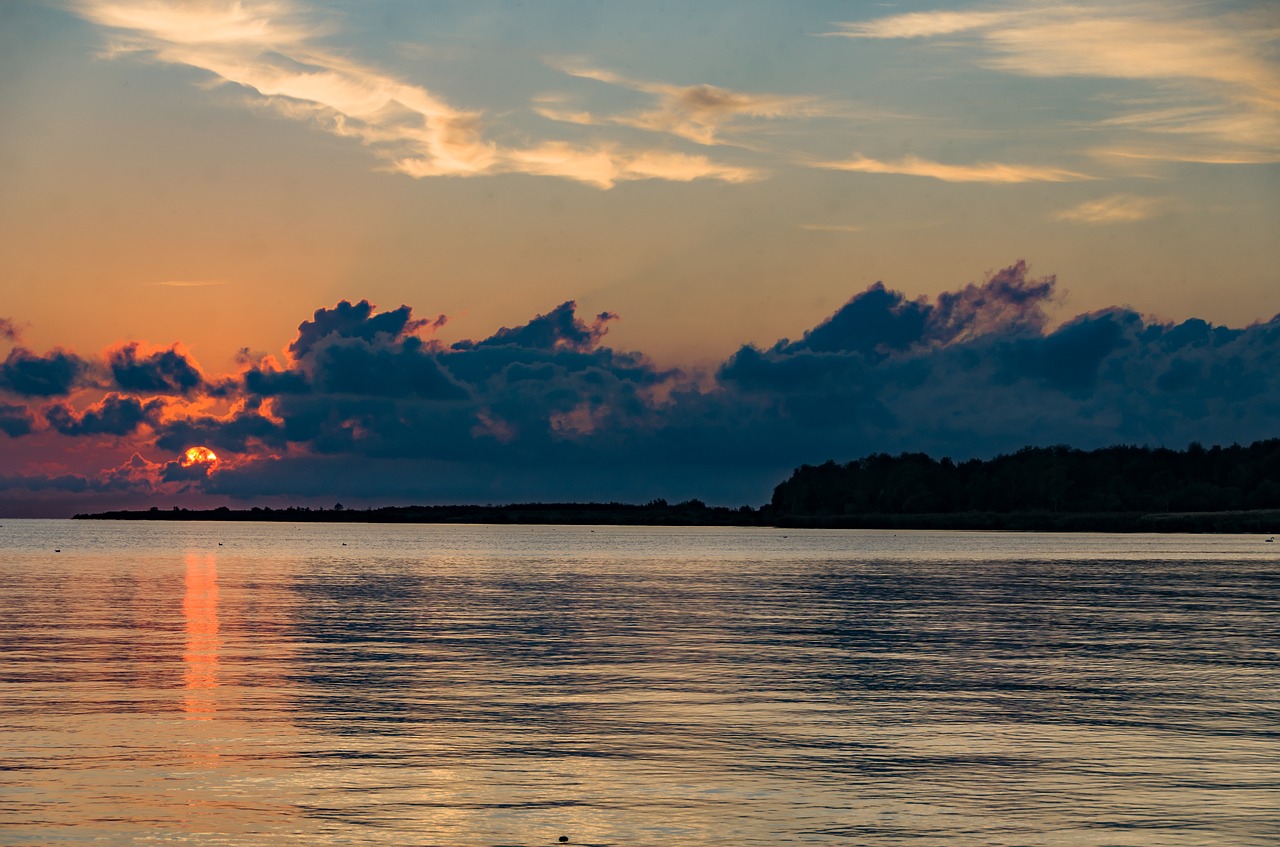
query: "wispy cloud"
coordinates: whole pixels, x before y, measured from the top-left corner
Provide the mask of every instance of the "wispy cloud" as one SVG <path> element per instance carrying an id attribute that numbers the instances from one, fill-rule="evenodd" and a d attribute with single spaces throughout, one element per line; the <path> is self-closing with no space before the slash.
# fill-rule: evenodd
<path id="1" fill-rule="evenodd" d="M 674 167 L 667 153 L 622 149 L 615 145 L 584 147 L 555 142 L 536 143 L 529 147 L 506 147 L 487 137 L 482 112 L 458 107 L 422 86 L 395 77 L 320 46 L 324 30 L 287 2 L 227 0 L 169 5 L 141 0 L 81 0 L 76 7 L 85 18 L 115 32 L 109 56 L 132 55 L 164 63 L 190 66 L 211 73 L 217 81 L 242 86 L 255 101 L 293 119 L 310 122 L 333 134 L 357 140 L 374 151 L 390 170 L 416 177 L 477 175 L 514 172 L 560 176 L 607 188 L 622 180 L 643 179 L 693 180 L 702 178 L 741 180 L 745 170 L 697 157 L 685 157 Z"/>
<path id="2" fill-rule="evenodd" d="M 822 35 L 855 38 L 884 39 L 932 37 L 976 30 L 995 26 L 1017 16 L 1011 12 L 978 12 L 934 11 L 903 14 L 869 21 L 837 23 L 837 31 Z"/>
<path id="3" fill-rule="evenodd" d="M 716 163 L 704 156 L 660 151 L 627 151 L 614 146 L 580 147 L 562 142 L 548 142 L 536 147 L 512 152 L 522 172 L 550 176 L 561 176 L 607 188 L 618 182 L 640 179 L 661 179 L 673 181 L 688 181 L 701 178 L 713 178 L 729 182 L 745 182 L 759 177 L 760 173 L 753 169 Z"/>
<path id="4" fill-rule="evenodd" d="M 1155 216 L 1167 207 L 1168 202 L 1165 198 L 1137 196 L 1126 194 L 1118 194 L 1086 202 L 1054 214 L 1055 219 L 1076 223 L 1091 224 L 1129 223 L 1148 219 Z"/>
<path id="5" fill-rule="evenodd" d="M 999 163 L 978 163 L 970 165 L 953 165 L 928 160 L 915 156 L 906 156 L 895 161 L 877 160 L 860 154 L 848 160 L 824 162 L 817 166 L 830 169 L 877 174 L 897 174 L 932 178 L 948 182 L 964 183 L 969 182 L 992 183 L 1062 182 L 1091 179 L 1088 175 L 1052 167 Z"/>
<path id="6" fill-rule="evenodd" d="M 620 87 L 649 95 L 654 101 L 653 107 L 616 115 L 599 116 L 587 111 L 559 108 L 557 102 L 564 98 L 550 97 L 535 107 L 539 114 L 550 119 L 580 124 L 612 124 L 669 134 L 707 146 L 726 143 L 721 132 L 727 129 L 744 130 L 743 119 L 770 119 L 824 115 L 829 111 L 814 97 L 737 91 L 706 84 L 680 86 L 634 79 L 604 69 L 567 62 L 552 62 L 552 66 L 571 76 Z"/>
<path id="7" fill-rule="evenodd" d="M 1251 16 L 1222 13 L 1206 17 L 1195 4 L 1127 3 L 1090 6 L 1035 6 L 1031 8 L 962 12 L 923 12 L 841 24 L 830 35 L 861 39 L 932 38 L 942 36 L 977 39 L 982 48 L 971 52 L 977 64 L 995 70 L 1029 77 L 1091 77 L 1149 81 L 1155 86 L 1156 108 L 1130 106 L 1127 114 L 1102 124 L 1165 137 L 1163 144 L 1148 157 L 1208 162 L 1203 151 L 1205 141 L 1217 145 L 1222 161 L 1280 161 L 1280 67 L 1276 60 L 1280 31 L 1280 15 L 1262 12 Z"/>

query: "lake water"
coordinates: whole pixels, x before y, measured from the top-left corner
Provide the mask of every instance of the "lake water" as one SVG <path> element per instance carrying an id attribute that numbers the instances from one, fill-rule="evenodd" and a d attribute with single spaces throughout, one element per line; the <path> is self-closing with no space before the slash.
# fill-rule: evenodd
<path id="1" fill-rule="evenodd" d="M 1255 536 L 1126 536 L 738 529 L 131 523 L 3 520 L 0 529 L 0 843 L 7 845 L 551 845 L 563 834 L 575 845 L 1198 845 L 1280 844 L 1280 547 Z"/>

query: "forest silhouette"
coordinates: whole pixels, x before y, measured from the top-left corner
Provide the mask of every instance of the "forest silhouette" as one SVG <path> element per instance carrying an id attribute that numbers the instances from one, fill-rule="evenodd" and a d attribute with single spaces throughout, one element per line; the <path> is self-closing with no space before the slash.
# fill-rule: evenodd
<path id="1" fill-rule="evenodd" d="M 501 505 L 419 505 L 366 508 L 261 507 L 194 510 L 178 507 L 75 515 L 95 519 L 297 521 L 304 522 L 697 525 L 934 529 L 1094 531 L 1280 532 L 1280 438 L 1249 444 L 1206 448 L 1194 443 L 1184 450 L 1119 445 L 1090 451 L 1063 446 L 1031 447 L 985 460 L 935 459 L 923 453 L 874 454 L 842 464 L 833 461 L 800 467 L 774 489 L 771 501 L 760 507 L 710 506 L 697 499 L 672 504 L 660 498 L 643 504 L 609 503 L 528 503 Z"/>

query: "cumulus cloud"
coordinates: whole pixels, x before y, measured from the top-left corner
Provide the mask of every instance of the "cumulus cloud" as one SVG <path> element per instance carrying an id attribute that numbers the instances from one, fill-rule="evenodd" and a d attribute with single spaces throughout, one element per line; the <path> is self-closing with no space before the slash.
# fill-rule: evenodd
<path id="1" fill-rule="evenodd" d="M 895 161 L 879 160 L 858 154 L 849 159 L 824 162 L 817 166 L 828 169 L 879 174 L 894 174 L 927 177 L 948 182 L 1020 183 L 1037 182 L 1064 182 L 1090 179 L 1088 175 L 1053 167 L 1000 163 L 980 163 L 969 165 L 956 165 L 927 160 L 916 156 L 905 156 Z"/>
<path id="2" fill-rule="evenodd" d="M 380 312 L 372 303 L 343 301 L 301 322 L 285 362 L 250 358 L 216 414 L 197 402 L 110 394 L 81 413 L 57 403 L 45 413 L 51 431 L 27 436 L 38 420 L 21 405 L 0 405 L 0 427 L 13 436 L 49 439 L 93 435 L 135 445 L 145 464 L 32 484 L 168 491 L 175 486 L 220 496 L 292 495 L 444 500 L 708 498 L 725 502 L 764 502 L 772 486 L 798 464 L 910 449 L 965 459 L 1037 444 L 1066 443 L 1085 448 L 1120 442 L 1182 447 L 1189 442 L 1226 443 L 1273 437 L 1280 410 L 1280 318 L 1242 328 L 1219 327 L 1197 319 L 1166 323 L 1117 306 L 1051 324 L 1058 282 L 1018 262 L 933 297 L 913 297 L 876 282 L 800 336 L 763 347 L 743 346 L 719 366 L 712 381 L 658 366 L 641 354 L 606 346 L 612 313 L 581 316 L 571 301 L 479 339 L 445 345 L 422 334 L 441 319 L 418 320 L 408 305 Z M 194 444 L 212 447 L 223 460 L 216 467 L 179 468 L 170 458 Z"/>
<path id="3" fill-rule="evenodd" d="M 16 394 L 33 397 L 47 397 L 64 396 L 70 393 L 88 373 L 87 362 L 74 354 L 57 348 L 43 355 L 22 347 L 14 347 L 0 366 L 0 389 Z"/>
<path id="4" fill-rule="evenodd" d="M 73 436 L 96 435 L 123 436 L 132 434 L 145 425 L 154 425 L 164 408 L 164 402 L 155 398 L 144 403 L 137 398 L 111 393 L 98 403 L 77 414 L 65 404 L 54 405 L 45 410 L 45 416 L 52 428 L 63 435 Z"/>
<path id="5" fill-rule="evenodd" d="M 205 382 L 200 370 L 185 354 L 175 347 L 139 356 L 138 342 L 130 342 L 107 352 L 106 362 L 115 385 L 126 391 L 189 395 L 204 386 Z"/>
<path id="6" fill-rule="evenodd" d="M 594 348 L 608 330 L 608 323 L 618 319 L 617 315 L 602 311 L 589 325 L 576 316 L 576 303 L 569 300 L 547 314 L 539 315 L 527 323 L 517 328 L 501 328 L 491 336 L 479 342 L 462 342 L 454 346 L 456 350 L 479 346 L 491 346 L 508 345 L 546 351 L 567 350 L 579 352 L 587 352 Z"/>
<path id="7" fill-rule="evenodd" d="M 1128 140 L 1103 152 L 1134 157 L 1192 161 L 1280 161 L 1280 69 L 1275 60 L 1277 20 L 1273 12 L 1237 13 L 1219 10 L 1208 16 L 1195 4 L 1157 4 L 1133 2 L 985 10 L 919 12 L 843 24 L 830 34 L 857 39 L 949 38 L 947 44 L 961 44 L 975 63 L 997 71 L 1029 77 L 1091 77 L 1143 81 L 1153 85 L 1149 95 L 1120 115 L 1099 125 L 1126 128 L 1146 137 L 1144 141 Z"/>
<path id="8" fill-rule="evenodd" d="M 795 342 L 783 340 L 774 349 L 781 352 L 855 353 L 882 357 L 896 351 L 944 345 L 988 335 L 1017 336 L 1040 331 L 1048 321 L 1044 308 L 1053 299 L 1056 277 L 1029 278 L 1026 263 L 1021 261 L 989 276 L 983 284 L 970 284 L 957 291 L 940 293 L 935 304 L 922 297 L 912 300 L 878 282 L 853 298 L 847 304 Z"/>
<path id="9" fill-rule="evenodd" d="M 912 298 L 877 283 L 795 341 L 783 339 L 768 348 L 743 347 L 723 364 L 710 388 L 677 371 L 661 371 L 639 354 L 618 352 L 602 345 L 610 314 L 580 319 L 572 302 L 476 341 L 435 348 L 393 331 L 325 342 L 379 362 L 388 373 L 426 366 L 458 387 L 457 393 L 423 391 L 402 380 L 383 380 L 376 395 L 334 376 L 346 367 L 318 345 L 278 375 L 303 370 L 310 391 L 273 396 L 269 419 L 248 411 L 234 422 L 236 437 L 220 436 L 225 423 L 184 423 L 185 432 L 165 444 L 213 442 L 219 437 L 251 446 L 242 433 L 256 420 L 257 438 L 295 456 L 210 479 L 225 494 L 278 489 L 313 456 L 335 469 L 352 456 L 375 462 L 401 461 L 425 476 L 387 484 L 451 500 L 450 490 L 512 497 L 577 489 L 579 497 L 613 488 L 610 496 L 646 496 L 670 488 L 696 496 L 696 484 L 759 497 L 795 464 L 880 450 L 917 449 L 958 456 L 979 455 L 1036 442 L 1067 442 L 1090 446 L 1126 440 L 1178 444 L 1193 440 L 1246 440 L 1269 435 L 1279 404 L 1269 363 L 1280 354 L 1280 325 L 1274 322 L 1236 331 L 1192 321 L 1177 325 L 1151 321 L 1122 308 L 1081 315 L 1051 330 L 1046 311 L 1057 295 L 1054 276 L 1035 276 L 1022 261 L 930 299 Z M 453 490 L 436 473 L 471 478 Z M 322 485 L 313 474 L 306 486 Z"/>
<path id="10" fill-rule="evenodd" d="M 986 283 L 943 294 L 933 304 L 874 285 L 796 343 L 783 341 L 768 350 L 745 346 L 720 368 L 719 379 L 731 392 L 753 400 L 761 432 L 773 432 L 779 442 L 803 436 L 813 446 L 837 459 L 875 451 L 917 450 L 960 457 L 986 455 L 1033 443 L 1092 447 L 1121 442 L 1182 446 L 1193 440 L 1222 443 L 1274 437 L 1274 415 L 1280 412 L 1280 387 L 1270 365 L 1280 357 L 1280 318 L 1243 329 L 1216 327 L 1195 319 L 1176 324 L 1150 320 L 1121 307 L 1083 315 L 1049 330 L 1043 308 L 1053 295 L 1053 278 L 1029 279 L 1021 262 L 990 277 Z"/>
<path id="11" fill-rule="evenodd" d="M 372 342 L 382 335 L 389 339 L 397 339 L 415 332 L 427 326 L 441 327 L 445 321 L 444 315 L 432 321 L 411 318 L 412 308 L 403 305 L 396 309 L 385 312 L 374 314 L 374 307 L 366 299 L 353 304 L 343 299 L 334 307 L 317 309 L 311 320 L 299 324 L 297 337 L 289 346 L 289 352 L 296 358 L 304 358 L 320 340 L 333 337 L 356 339 Z"/>
<path id="12" fill-rule="evenodd" d="M 0 491 L 19 491 L 41 493 L 62 493 L 74 495 L 111 495 L 116 497 L 134 495 L 174 494 L 190 489 L 190 485 L 165 485 L 164 473 L 168 465 L 176 462 L 151 462 L 135 452 L 131 458 L 117 466 L 104 468 L 95 472 L 35 472 L 8 474 L 0 474 Z"/>
<path id="13" fill-rule="evenodd" d="M 677 168 L 661 151 L 625 150 L 614 144 L 583 146 L 554 141 L 518 146 L 504 145 L 490 137 L 482 111 L 459 107 L 424 86 L 406 81 L 323 46 L 324 28 L 288 2 L 213 0 L 198 3 L 160 4 L 143 0 L 79 0 L 76 7 L 84 17 L 115 34 L 110 54 L 198 68 L 222 83 L 237 85 L 254 104 L 358 142 L 373 151 L 387 169 L 417 178 L 522 173 L 563 177 L 606 188 L 622 180 L 651 179 L 689 180 L 704 178 L 740 181 L 748 171 L 711 162 L 704 157 L 686 157 Z"/>
<path id="14" fill-rule="evenodd" d="M 34 417 L 25 406 L 4 403 L 0 403 L 0 430 L 10 437 L 15 438 L 28 434 L 33 431 L 35 424 Z"/>

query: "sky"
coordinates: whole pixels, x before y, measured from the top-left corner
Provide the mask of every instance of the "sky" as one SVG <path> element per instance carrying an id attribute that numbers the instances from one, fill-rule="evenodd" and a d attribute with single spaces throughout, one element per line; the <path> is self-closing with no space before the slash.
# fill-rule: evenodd
<path id="1" fill-rule="evenodd" d="M 538 3 L 6 0 L 0 21 L 0 515 L 53 515 L 120 506 L 688 499 L 759 505 L 796 465 L 887 451 L 979 458 L 1029 445 L 1244 443 L 1280 433 L 1280 9 L 1273 3 Z M 190 447 L 207 447 L 217 459 L 183 463 Z"/>

